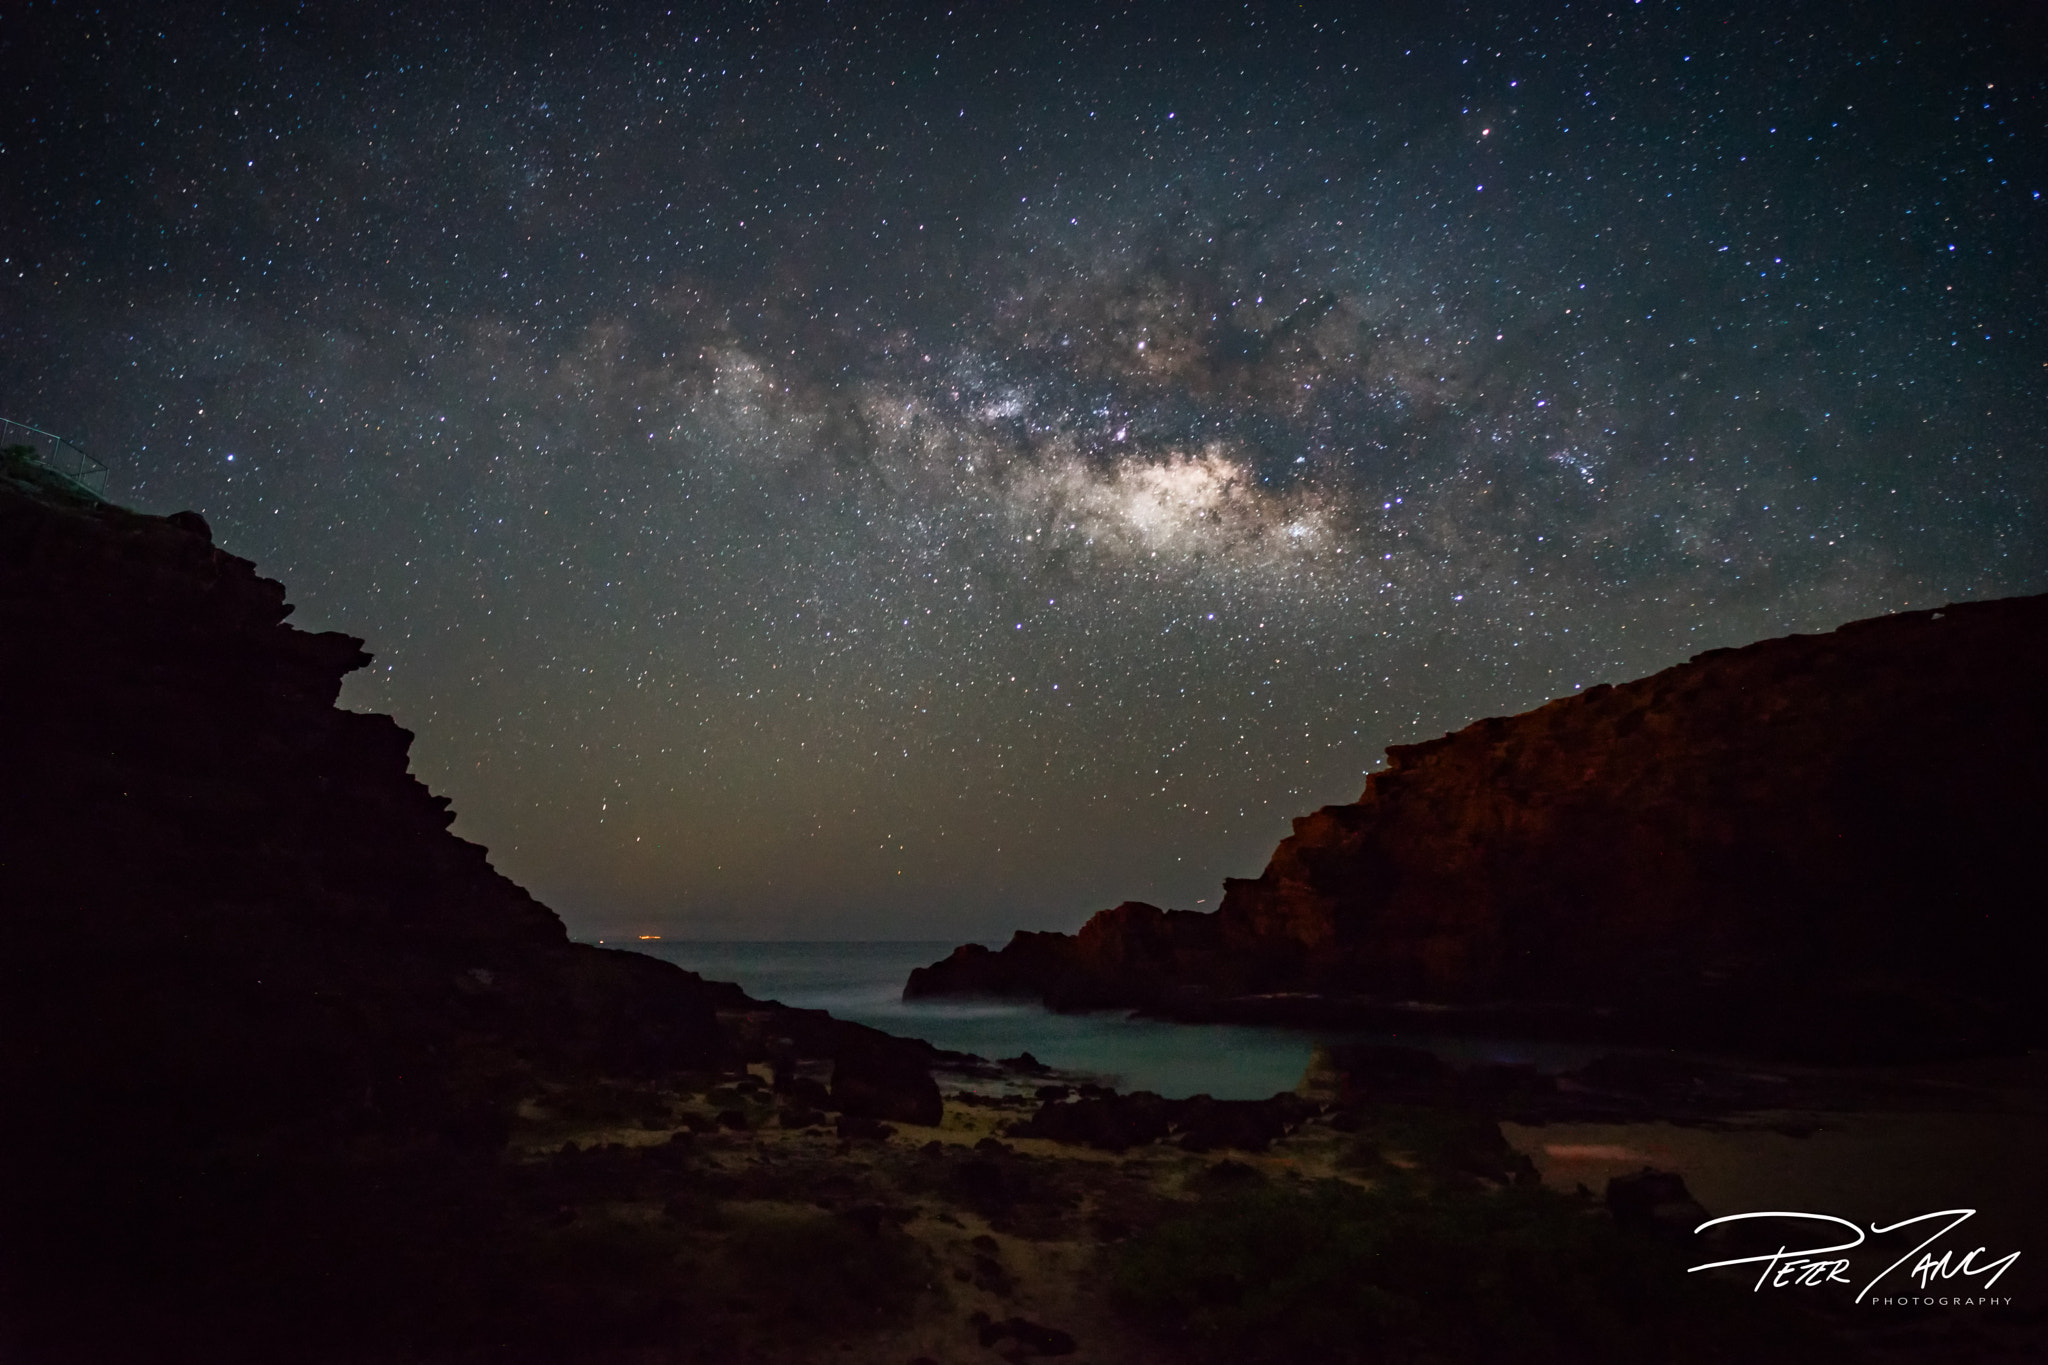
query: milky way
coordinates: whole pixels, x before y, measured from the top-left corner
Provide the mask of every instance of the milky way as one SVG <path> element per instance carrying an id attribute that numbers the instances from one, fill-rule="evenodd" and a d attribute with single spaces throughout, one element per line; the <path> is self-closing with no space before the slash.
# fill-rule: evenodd
<path id="1" fill-rule="evenodd" d="M 590 935 L 949 937 L 1063 926 L 1125 897 L 1213 907 L 1221 876 L 1254 874 L 1291 815 L 1355 796 L 1384 748 L 1727 645 L 1915 605 L 2044 589 L 2044 48 L 2023 7 L 1970 7 L 1922 30 L 1830 8 L 1624 3 L 1487 9 L 922 6 L 888 18 L 877 6 L 306 14 L 234 5 L 166 28 L 155 9 L 9 19 L 6 242 L 0 413 L 72 432 L 112 465 L 109 496 L 147 510 L 200 509 L 223 544 L 290 585 L 301 624 L 365 636 L 378 661 L 343 696 L 418 730 L 415 764 L 497 862 Z"/>

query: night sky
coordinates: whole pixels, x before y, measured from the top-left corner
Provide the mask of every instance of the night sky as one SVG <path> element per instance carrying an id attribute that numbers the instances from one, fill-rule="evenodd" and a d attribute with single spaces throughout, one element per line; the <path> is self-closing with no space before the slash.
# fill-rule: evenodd
<path id="1" fill-rule="evenodd" d="M 2025 7 L 1614 3 L 1588 5 L 741 7 L 10 6 L 0 24 L 0 414 L 74 432 L 113 466 L 108 495 L 145 511 L 201 510 L 221 544 L 288 584 L 301 626 L 363 635 L 378 658 L 342 698 L 416 729 L 415 770 L 462 813 L 456 828 L 586 935 L 961 938 L 1060 927 L 1126 897 L 1213 909 L 1223 875 L 1254 875 L 1294 814 L 1357 796 L 1383 749 L 1732 644 L 1907 607 L 2048 589 L 2042 418 L 2048 413 L 2048 49 Z"/>

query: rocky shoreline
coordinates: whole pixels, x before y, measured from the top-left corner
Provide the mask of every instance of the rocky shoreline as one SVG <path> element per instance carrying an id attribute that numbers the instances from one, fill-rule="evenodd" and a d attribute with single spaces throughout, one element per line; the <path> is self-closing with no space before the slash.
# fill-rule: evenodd
<path id="1" fill-rule="evenodd" d="M 1805 1071 L 1628 1053 L 1553 1076 L 1522 1067 L 1452 1066 L 1418 1049 L 1330 1046 L 1295 1091 L 1252 1102 L 1121 1093 L 1023 1057 L 991 1062 L 765 1001 L 646 956 L 570 943 L 559 920 L 449 831 L 448 806 L 407 772 L 408 734 L 389 719 L 335 709 L 340 677 L 368 660 L 358 639 L 292 630 L 282 588 L 216 547 L 198 516 L 146 517 L 97 502 L 12 457 L 0 472 L 0 697 L 11 716 L 0 796 L 0 1222 L 0 1358 L 36 1365 L 310 1362 L 314 1365 L 783 1365 L 929 1365 L 1046 1359 L 1133 1365 L 1410 1359 L 2035 1359 L 2048 1327 L 2036 1294 L 2011 1312 L 1902 1325 L 1687 1276 L 1686 1221 L 1780 1195 L 1762 1179 L 1810 1152 L 1846 1199 L 1956 1198 L 1930 1176 L 1990 1171 L 2000 1214 L 2041 1225 L 2037 1152 L 2048 1135 L 2035 1059 L 1886 1071 Z M 1272 993 L 1253 1005 L 1304 1021 L 1327 1002 Z M 1935 1150 L 1902 1183 L 1887 1154 Z"/>
<path id="2" fill-rule="evenodd" d="M 0 814 L 0 1087 L 16 1120 L 0 1124 L 0 1168 L 34 1176 L 0 1181 L 0 1354 L 9 1359 L 144 1358 L 221 1357 L 231 1341 L 302 1343 L 315 1325 L 404 1336 L 433 1316 L 375 1250 L 396 1243 L 471 1249 L 472 1194 L 495 1186 L 499 1153 L 534 1095 L 773 1065 L 831 1073 L 833 1108 L 854 1123 L 936 1122 L 938 1049 L 811 1011 L 786 1009 L 644 955 L 571 942 L 557 916 L 491 867 L 484 849 L 448 833 L 453 813 L 407 770 L 411 735 L 388 718 L 336 707 L 342 676 L 370 662 L 358 638 L 292 629 L 283 587 L 219 548 L 196 513 L 153 518 L 103 503 L 10 450 L 0 471 L 0 705 L 9 717 Z M 86 1310 L 115 1285 L 134 1311 L 112 1317 Z M 382 1294 L 382 1309 L 348 1307 L 356 1296 Z"/>
<path id="3" fill-rule="evenodd" d="M 1618 1053 L 1555 1076 L 1520 1067 L 1452 1066 L 1417 1048 L 1324 1048 L 1297 1090 L 1254 1102 L 1120 1092 L 1021 1058 L 940 1069 L 943 1108 L 937 1124 L 854 1125 L 810 1110 L 823 1093 L 761 1066 L 701 1094 L 659 1093 L 666 1116 L 596 1122 L 569 1097 L 532 1104 L 508 1149 L 556 1227 L 593 1238 L 646 1219 L 674 1240 L 743 1253 L 760 1228 L 793 1218 L 827 1244 L 897 1266 L 893 1278 L 857 1282 L 889 1310 L 857 1332 L 851 1311 L 823 1337 L 716 1312 L 700 1325 L 712 1359 L 836 1359 L 863 1362 L 1064 1359 L 1145 1365 L 1228 1360 L 1351 1359 L 1326 1331 L 1329 1312 L 1361 1331 L 1324 1274 L 1361 1272 L 1313 1228 L 1393 1229 L 1442 1276 L 1388 1293 L 1417 1295 L 1401 1348 L 1486 1360 L 1527 1341 L 1465 1336 L 1448 1320 L 1474 1309 L 1469 1238 L 1512 1234 L 1530 1258 L 1513 1266 L 1531 1297 L 1576 1295 L 1581 1305 L 1544 1326 L 1579 1359 L 1619 1359 L 1617 1348 L 1669 1359 L 2022 1360 L 2044 1343 L 2048 1320 L 2030 1287 L 2013 1312 L 1891 1321 L 1828 1302 L 1757 1299 L 1742 1285 L 1687 1281 L 1683 1266 L 1702 1257 L 1691 1229 L 1708 1216 L 1783 1203 L 1775 1172 L 1794 1163 L 1832 1169 L 1831 1196 L 1869 1203 L 1950 1197 L 1938 1169 L 1903 1187 L 1886 1154 L 1940 1140 L 1951 1168 L 2022 1149 L 2048 1130 L 2039 1059 L 1901 1068 L 1752 1070 L 1735 1063 Z M 2015 1163 L 1997 1180 L 1998 1216 L 1975 1240 L 2023 1237 L 2044 1205 L 2034 1168 Z M 1633 1327 L 1602 1318 L 1605 1305 L 1650 1295 L 1660 1306 Z M 1529 1330 L 1540 1320 L 1479 1293 L 1481 1316 L 1506 1311 Z M 821 1299 L 843 1299 L 843 1269 L 822 1273 Z M 1268 1293 L 1278 1298 L 1243 1318 L 1219 1310 Z M 1293 1275 L 1316 1286 L 1307 1300 L 1280 1286 Z M 1563 1282 L 1544 1264 L 1562 1256 L 1571 1266 Z M 780 1299 L 798 1318 L 817 1309 Z"/>
<path id="4" fill-rule="evenodd" d="M 1561 699 L 1519 716 L 1483 720 L 1436 741 L 1393 748 L 1359 800 L 1299 818 L 1258 879 L 1232 879 L 1213 914 L 1128 902 L 1097 914 L 1074 935 L 1020 931 L 1000 952 L 970 944 L 910 976 L 905 998 L 984 994 L 1038 999 L 1057 1010 L 1123 1008 L 1178 1020 L 1509 1035 L 1741 1051 L 1764 1057 L 1848 1063 L 2018 1051 L 2043 1041 L 2048 1012 L 2027 968 L 2048 946 L 2032 844 L 2048 815 L 2048 793 L 2034 776 L 2048 764 L 2048 596 L 1963 604 L 1854 622 L 1833 632 L 1712 651 L 1650 677 Z"/>

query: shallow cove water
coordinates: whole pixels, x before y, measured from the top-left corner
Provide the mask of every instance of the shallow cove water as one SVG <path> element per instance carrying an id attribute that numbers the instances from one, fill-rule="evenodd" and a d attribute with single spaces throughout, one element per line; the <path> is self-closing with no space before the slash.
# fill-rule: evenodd
<path id="1" fill-rule="evenodd" d="M 1058 1015 L 1034 1003 L 986 999 L 905 1002 L 900 995 L 909 971 L 945 957 L 955 945 L 945 941 L 753 942 L 661 940 L 602 943 L 648 953 L 714 980 L 736 982 L 751 995 L 792 1006 L 827 1010 L 834 1016 L 994 1060 L 1027 1052 L 1059 1070 L 1091 1074 L 1123 1091 L 1150 1090 L 1174 1099 L 1202 1093 L 1225 1099 L 1256 1099 L 1296 1087 L 1321 1036 L 1288 1029 L 1226 1025 L 1193 1025 L 1131 1017 L 1120 1010 Z M 1550 1071 L 1581 1064 L 1598 1050 L 1554 1044 L 1490 1039 L 1345 1034 L 1343 1038 L 1430 1048 L 1452 1062 L 1525 1063 Z"/>

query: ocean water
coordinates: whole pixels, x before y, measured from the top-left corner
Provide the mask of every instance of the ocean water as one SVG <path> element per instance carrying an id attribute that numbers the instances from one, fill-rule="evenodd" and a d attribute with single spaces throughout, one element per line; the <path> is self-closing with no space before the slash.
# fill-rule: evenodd
<path id="1" fill-rule="evenodd" d="M 1059 1015 L 1032 1003 L 984 999 L 905 1002 L 900 995 L 910 970 L 949 954 L 953 942 L 724 942 L 666 940 L 606 943 L 648 953 L 715 980 L 735 982 L 756 998 L 830 1011 L 834 1016 L 994 1060 L 1028 1052 L 1052 1067 L 1094 1076 L 1122 1090 L 1150 1090 L 1175 1099 L 1203 1092 L 1224 1099 L 1260 1099 L 1296 1086 L 1320 1037 L 1296 1030 L 1229 1025 L 1193 1025 L 1130 1017 L 1121 1010 Z M 1345 1034 L 1345 1040 L 1364 1039 L 1429 1047 L 1455 1063 L 1479 1060 L 1534 1064 L 1548 1071 L 1576 1065 L 1591 1055 L 1590 1050 L 1508 1040 Z"/>

